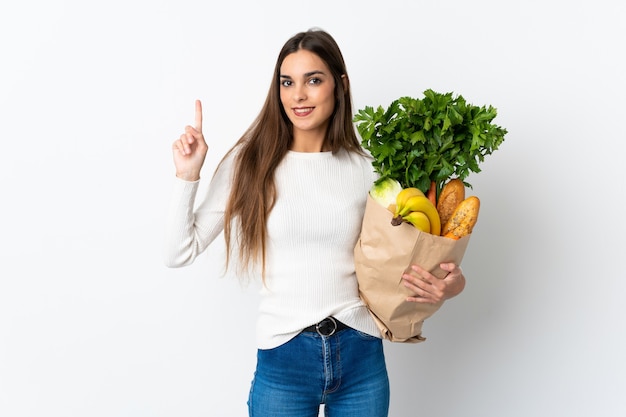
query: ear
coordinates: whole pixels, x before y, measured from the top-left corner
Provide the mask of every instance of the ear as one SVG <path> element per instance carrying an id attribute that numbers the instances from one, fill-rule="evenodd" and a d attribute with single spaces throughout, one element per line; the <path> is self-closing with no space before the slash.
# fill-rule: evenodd
<path id="1" fill-rule="evenodd" d="M 345 94 L 346 93 L 348 93 L 349 89 L 349 83 L 348 76 L 345 74 L 344 73 L 341 77 L 343 84 Z"/>

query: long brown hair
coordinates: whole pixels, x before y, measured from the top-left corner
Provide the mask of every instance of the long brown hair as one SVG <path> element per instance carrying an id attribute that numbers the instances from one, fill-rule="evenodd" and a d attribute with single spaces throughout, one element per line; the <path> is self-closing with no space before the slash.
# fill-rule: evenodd
<path id="1" fill-rule="evenodd" d="M 244 269 L 261 261 L 263 279 L 265 275 L 265 263 L 268 216 L 273 207 L 277 197 L 274 175 L 277 167 L 292 145 L 292 125 L 282 106 L 280 98 L 280 68 L 285 58 L 290 54 L 303 49 L 314 53 L 320 57 L 328 67 L 335 81 L 335 108 L 330 121 L 325 143 L 334 154 L 341 149 L 356 152 L 363 152 L 353 126 L 352 100 L 347 81 L 345 85 L 342 76 L 348 79 L 345 62 L 336 41 L 326 32 L 316 28 L 296 34 L 288 40 L 279 53 L 267 97 L 259 115 L 229 152 L 236 151 L 233 182 L 228 202 L 225 210 L 224 231 L 226 246 L 226 264 L 228 265 L 231 253 L 231 243 L 233 239 L 233 226 L 231 222 L 235 220 L 239 234 L 236 237 L 240 264 Z"/>

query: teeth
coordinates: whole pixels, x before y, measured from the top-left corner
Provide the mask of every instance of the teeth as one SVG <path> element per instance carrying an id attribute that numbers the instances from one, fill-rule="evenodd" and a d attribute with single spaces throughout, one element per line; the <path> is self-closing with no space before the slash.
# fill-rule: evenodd
<path id="1" fill-rule="evenodd" d="M 313 108 L 300 108 L 298 109 L 294 109 L 294 113 L 297 115 L 303 115 L 311 112 Z"/>

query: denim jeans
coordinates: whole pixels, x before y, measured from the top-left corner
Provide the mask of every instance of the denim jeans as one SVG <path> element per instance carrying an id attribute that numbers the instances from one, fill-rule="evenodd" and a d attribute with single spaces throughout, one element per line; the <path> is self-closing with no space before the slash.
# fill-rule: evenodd
<path id="1" fill-rule="evenodd" d="M 312 332 L 303 332 L 285 344 L 274 349 L 258 350 L 256 371 L 251 387 L 248 405 L 250 417 L 318 417 L 320 404 L 324 404 L 326 417 L 384 417 L 388 416 L 389 400 L 389 383 L 383 350 L 382 340 L 349 328 L 328 337 Z"/>

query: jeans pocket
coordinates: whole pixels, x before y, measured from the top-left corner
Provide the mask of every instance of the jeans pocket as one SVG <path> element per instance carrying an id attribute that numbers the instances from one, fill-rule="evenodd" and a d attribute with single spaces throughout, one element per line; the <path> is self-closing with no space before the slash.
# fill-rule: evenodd
<path id="1" fill-rule="evenodd" d="M 382 338 L 375 336 L 371 335 L 358 330 L 354 329 L 354 331 L 358 337 L 364 340 L 369 340 L 376 341 L 374 340 L 379 340 Z"/>

